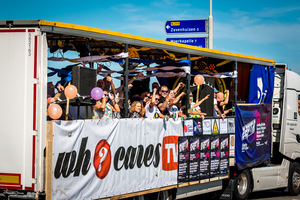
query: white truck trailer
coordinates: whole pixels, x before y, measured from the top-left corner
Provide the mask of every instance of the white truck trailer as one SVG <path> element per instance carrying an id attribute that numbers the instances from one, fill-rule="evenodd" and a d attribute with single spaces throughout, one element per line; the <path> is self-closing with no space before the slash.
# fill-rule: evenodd
<path id="1" fill-rule="evenodd" d="M 1 99 L 0 136 L 0 179 L 1 199 L 37 199 L 46 197 L 48 199 L 81 199 L 92 198 L 86 194 L 81 194 L 75 198 L 68 195 L 64 197 L 57 195 L 58 191 L 62 194 L 69 194 L 63 184 L 55 189 L 51 180 L 61 176 L 54 172 L 57 165 L 56 160 L 62 152 L 55 152 L 53 135 L 57 134 L 57 127 L 64 128 L 71 124 L 78 127 L 82 123 L 93 123 L 93 120 L 80 120 L 72 122 L 47 122 L 47 72 L 49 52 L 64 48 L 79 52 L 81 57 L 93 54 L 95 58 L 94 49 L 102 56 L 104 51 L 116 54 L 124 52 L 129 54 L 130 58 L 134 58 L 138 55 L 142 59 L 156 60 L 161 59 L 198 59 L 201 64 L 202 60 L 217 63 L 217 67 L 230 65 L 233 69 L 234 74 L 242 74 L 244 70 L 249 72 L 252 65 L 257 64 L 268 66 L 275 66 L 275 61 L 267 59 L 201 48 L 120 33 L 88 27 L 49 21 L 35 20 L 37 21 L 0 21 L 0 51 L 1 93 L 5 96 Z M 103 198 L 110 198 L 117 199 L 138 196 L 142 199 L 147 194 L 160 192 L 160 199 L 182 198 L 222 189 L 222 180 L 232 178 L 234 186 L 233 192 L 238 199 L 246 199 L 251 191 L 257 191 L 276 188 L 288 188 L 291 194 L 299 194 L 299 155 L 298 114 L 298 103 L 299 89 L 297 83 L 299 76 L 279 65 L 276 70 L 274 95 L 273 102 L 272 145 L 272 158 L 268 164 L 237 171 L 232 157 L 230 164 L 231 168 L 230 175 L 180 184 L 177 181 L 177 173 L 164 174 L 156 171 L 155 160 L 151 162 L 155 169 L 147 176 L 160 177 L 155 181 L 167 182 L 143 187 L 143 182 L 138 189 L 128 188 L 124 191 L 118 192 L 103 186 L 108 193 L 103 196 L 93 196 L 92 199 Z M 248 81 L 238 76 L 235 82 L 234 103 L 240 98 L 244 101 L 244 83 Z M 180 136 L 183 132 L 179 125 L 174 122 L 170 129 L 166 128 L 164 134 L 157 144 L 159 149 L 163 138 L 170 136 Z M 128 76 L 128 68 L 129 58 L 126 56 L 124 67 L 124 79 L 126 83 Z M 119 177 L 112 177 L 115 181 L 128 180 L 126 173 Z M 147 127 L 146 132 L 156 126 L 155 123 L 147 126 L 146 121 L 140 127 Z M 191 80 L 190 71 L 186 70 L 186 75 L 188 88 Z M 110 56 L 104 58 L 90 59 L 89 62 L 100 62 Z M 75 190 L 78 189 L 75 183 L 80 183 L 78 179 L 73 182 Z M 151 145 L 146 142 L 145 146 L 151 150 Z M 221 81 L 219 89 L 226 87 Z M 120 153 L 122 161 L 122 149 L 115 151 Z M 139 51 L 139 54 L 130 55 L 130 53 Z M 127 120 L 120 120 L 118 126 Z M 86 171 L 93 167 L 86 165 Z M 85 137 L 80 137 L 81 141 L 85 142 Z M 176 160 L 176 150 L 172 158 Z M 63 147 L 64 143 L 55 143 Z M 89 195 L 97 191 L 88 191 Z M 173 146 L 168 146 L 171 153 Z M 71 139 L 72 134 L 66 134 Z M 77 151 L 72 148 L 69 152 Z M 191 71 L 195 67 L 191 64 Z M 117 164 L 114 169 L 119 169 Z M 168 130 L 174 130 L 170 134 Z M 107 124 L 100 122 L 103 126 Z M 124 126 L 122 130 L 127 130 Z"/>

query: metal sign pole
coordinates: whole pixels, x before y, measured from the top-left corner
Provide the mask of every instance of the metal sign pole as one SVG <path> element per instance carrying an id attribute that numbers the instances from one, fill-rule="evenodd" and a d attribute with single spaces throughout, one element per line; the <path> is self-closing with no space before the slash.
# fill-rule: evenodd
<path id="1" fill-rule="evenodd" d="M 209 10 L 209 15 L 208 22 L 209 20 L 208 31 L 208 39 L 209 37 L 208 47 L 209 49 L 213 49 L 213 23 L 212 8 L 212 0 L 210 0 L 209 7 L 210 7 Z"/>

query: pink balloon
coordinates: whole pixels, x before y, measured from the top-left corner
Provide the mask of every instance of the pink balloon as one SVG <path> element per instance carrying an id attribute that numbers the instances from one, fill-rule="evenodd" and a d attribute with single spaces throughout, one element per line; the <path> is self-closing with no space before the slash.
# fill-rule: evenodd
<path id="1" fill-rule="evenodd" d="M 96 100 L 98 100 L 102 98 L 103 94 L 103 90 L 99 87 L 94 87 L 91 92 L 91 97 Z"/>
<path id="2" fill-rule="evenodd" d="M 52 103 L 48 108 L 48 114 L 50 118 L 55 119 L 59 119 L 61 117 L 62 113 L 62 109 L 58 104 Z"/>
<path id="3" fill-rule="evenodd" d="M 205 81 L 203 76 L 201 75 L 196 75 L 194 78 L 194 83 L 195 81 L 196 85 L 202 85 L 204 82 Z"/>
<path id="4" fill-rule="evenodd" d="M 69 99 L 72 99 L 76 97 L 77 95 L 77 88 L 73 85 L 68 85 L 65 89 L 64 94 L 65 92 L 65 96 Z"/>

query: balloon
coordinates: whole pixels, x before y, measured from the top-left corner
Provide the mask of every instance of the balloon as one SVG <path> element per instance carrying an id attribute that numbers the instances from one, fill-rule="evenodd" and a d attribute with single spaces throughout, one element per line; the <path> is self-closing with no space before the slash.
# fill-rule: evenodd
<path id="1" fill-rule="evenodd" d="M 194 83 L 195 81 L 196 85 L 202 85 L 204 82 L 205 81 L 203 76 L 201 75 L 196 75 L 194 78 Z"/>
<path id="2" fill-rule="evenodd" d="M 103 94 L 103 90 L 99 87 L 94 87 L 91 92 L 91 97 L 96 100 L 98 100 L 102 98 Z"/>
<path id="3" fill-rule="evenodd" d="M 59 119 L 61 117 L 62 113 L 62 109 L 58 104 L 52 103 L 48 108 L 48 114 L 50 118 L 55 119 Z"/>
<path id="4" fill-rule="evenodd" d="M 65 89 L 64 94 L 65 92 L 65 96 L 69 99 L 72 99 L 76 97 L 77 93 L 77 88 L 73 85 L 68 85 Z"/>

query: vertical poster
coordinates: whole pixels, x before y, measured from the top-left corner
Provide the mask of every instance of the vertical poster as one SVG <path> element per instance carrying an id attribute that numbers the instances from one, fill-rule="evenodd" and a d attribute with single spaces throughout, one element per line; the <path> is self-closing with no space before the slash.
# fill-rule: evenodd
<path id="1" fill-rule="evenodd" d="M 219 136 L 217 135 L 215 136 L 211 136 L 211 142 L 210 140 L 211 145 L 210 146 L 211 150 L 210 157 L 210 178 L 214 177 L 218 175 L 219 175 L 220 170 L 220 157 L 219 140 Z"/>
<path id="2" fill-rule="evenodd" d="M 199 156 L 200 144 L 199 137 L 195 137 L 195 136 L 190 138 L 190 151 L 189 172 L 189 179 L 190 181 L 199 180 Z"/>
<path id="3" fill-rule="evenodd" d="M 228 119 L 226 118 L 224 119 L 220 119 L 220 134 L 227 134 L 228 132 L 227 127 L 228 123 Z"/>
<path id="4" fill-rule="evenodd" d="M 211 128 L 212 120 L 210 119 L 204 119 L 203 122 L 203 135 L 211 135 L 212 131 L 211 133 Z"/>
<path id="5" fill-rule="evenodd" d="M 234 157 L 235 155 L 235 134 L 232 134 L 229 136 L 230 138 L 229 153 L 229 157 Z"/>
<path id="6" fill-rule="evenodd" d="M 211 127 L 212 131 L 212 134 L 219 134 L 220 132 L 220 119 L 212 119 Z"/>
<path id="7" fill-rule="evenodd" d="M 187 182 L 189 177 L 188 171 L 189 167 L 189 138 L 185 136 L 183 136 L 178 138 L 178 158 L 179 156 L 178 163 L 178 183 L 180 183 Z"/>
<path id="8" fill-rule="evenodd" d="M 200 141 L 200 158 L 199 162 L 200 172 L 200 179 L 205 179 L 209 178 L 210 162 L 210 136 L 201 136 Z"/>
<path id="9" fill-rule="evenodd" d="M 227 129 L 228 133 L 235 133 L 235 118 L 228 118 L 227 120 L 228 124 L 227 126 L 229 128 Z"/>
<path id="10" fill-rule="evenodd" d="M 189 120 L 184 120 L 184 136 L 193 136 L 193 120 L 191 119 Z"/>
<path id="11" fill-rule="evenodd" d="M 229 170 L 229 140 L 228 135 L 221 135 L 220 138 L 220 175 L 224 175 L 228 174 Z"/>
<path id="12" fill-rule="evenodd" d="M 270 158 L 271 154 L 271 130 L 272 108 L 271 104 L 255 104 L 253 105 L 242 105 L 236 106 L 236 127 L 235 150 L 235 158 L 237 166 L 239 170 L 252 167 L 261 164 Z"/>
<path id="13" fill-rule="evenodd" d="M 202 135 L 203 133 L 202 123 L 202 119 L 200 118 L 196 119 L 193 119 L 193 121 L 194 135 L 198 136 L 196 135 Z"/>

